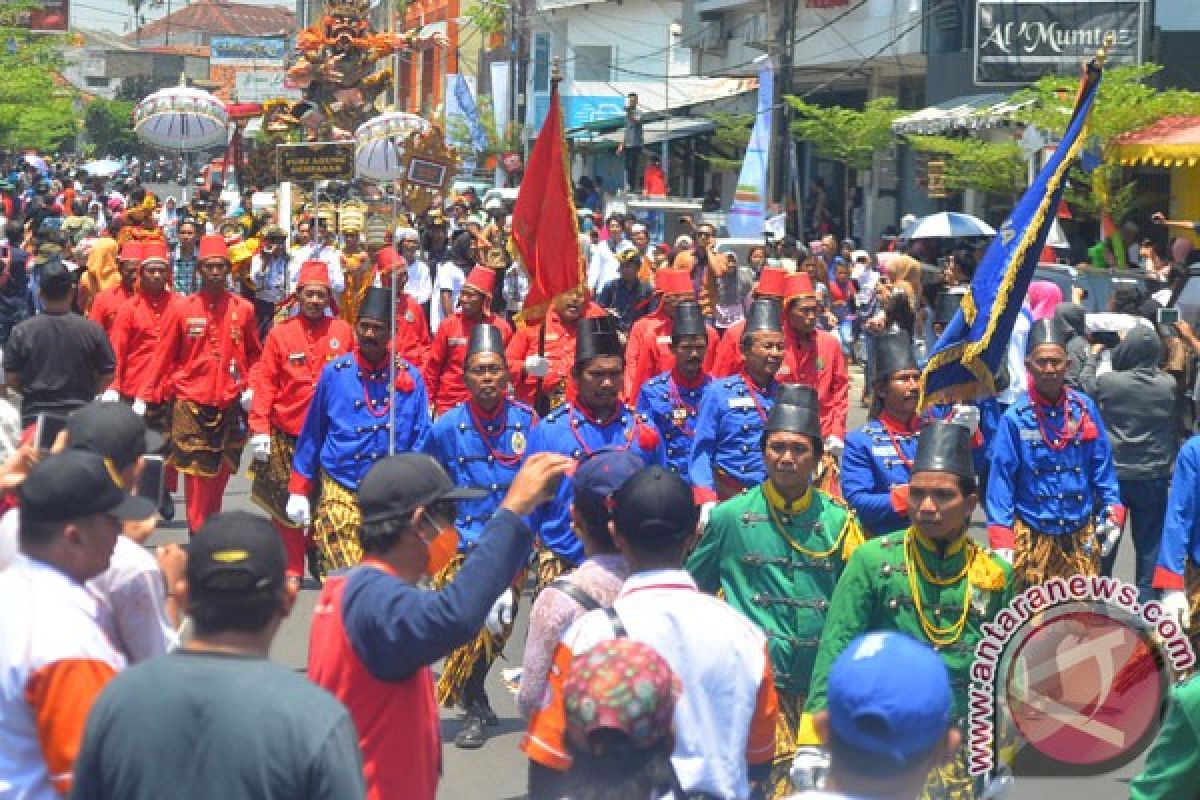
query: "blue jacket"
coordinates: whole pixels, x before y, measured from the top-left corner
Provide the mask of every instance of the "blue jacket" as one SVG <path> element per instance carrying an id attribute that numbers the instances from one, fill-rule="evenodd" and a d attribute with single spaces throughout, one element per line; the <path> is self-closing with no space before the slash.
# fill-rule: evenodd
<path id="1" fill-rule="evenodd" d="M 1168 497 L 1153 587 L 1166 589 L 1184 589 L 1189 558 L 1195 564 L 1200 564 L 1200 436 L 1194 436 L 1185 443 L 1176 457 L 1175 470 Z"/>
<path id="2" fill-rule="evenodd" d="M 578 460 L 604 447 L 627 449 L 641 456 L 647 465 L 666 466 L 665 450 L 657 431 L 632 410 L 624 407 L 608 424 L 598 425 L 572 404 L 565 404 L 553 410 L 534 427 L 528 446 L 528 453 L 549 452 L 568 455 Z M 573 495 L 573 483 L 568 477 L 560 482 L 555 498 L 549 503 L 543 505 L 531 515 L 530 523 L 545 546 L 572 565 L 576 565 L 584 559 L 583 547 L 572 529 L 570 511 Z"/>
<path id="3" fill-rule="evenodd" d="M 376 417 L 367 406 L 369 400 L 374 408 L 385 408 L 389 394 L 387 369 L 374 373 L 366 381 L 353 352 L 330 361 L 323 370 L 298 439 L 293 464 L 293 473 L 315 484 L 320 468 L 344 488 L 355 491 L 359 482 L 376 461 L 389 455 L 389 422 L 386 416 Z M 396 426 L 395 453 L 420 452 L 430 428 L 429 405 L 424 383 L 418 370 L 404 361 L 397 374 L 400 381 L 402 368 L 415 387 L 409 392 L 397 390 L 391 418 Z"/>
<path id="4" fill-rule="evenodd" d="M 493 419 L 479 418 L 479 426 L 488 438 L 486 443 L 472 418 L 468 403 L 463 403 L 448 411 L 435 421 L 424 445 L 424 451 L 439 461 L 457 486 L 486 489 L 491 493 L 485 499 L 458 501 L 456 526 L 460 534 L 460 549 L 464 551 L 473 546 L 503 499 L 523 461 L 534 420 L 533 410 L 525 404 L 512 400 L 506 400 L 502 411 Z M 507 457 L 519 457 L 510 463 Z"/>
<path id="5" fill-rule="evenodd" d="M 668 468 L 690 483 L 689 467 L 698 408 L 705 390 L 713 380 L 706 375 L 698 386 L 691 388 L 676 383 L 670 370 L 654 377 L 641 388 L 637 402 L 637 409 L 659 432 L 664 442 Z"/>
<path id="6" fill-rule="evenodd" d="M 690 471 L 691 482 L 698 491 L 698 499 L 716 499 L 706 495 L 715 492 L 715 470 L 719 469 L 747 487 L 762 483 L 766 477 L 761 448 L 764 423 L 774 403 L 777 384 L 773 382 L 764 395 L 752 391 L 740 375 L 714 380 L 707 388 L 701 400 L 693 442 Z"/>
<path id="7" fill-rule="evenodd" d="M 843 495 L 847 503 L 856 512 L 867 536 L 874 537 L 907 529 L 910 524 L 908 516 L 897 513 L 893 507 L 890 493 L 893 486 L 908 485 L 911 475 L 911 464 L 916 455 L 917 434 L 897 433 L 894 444 L 882 422 L 876 419 L 847 434 L 841 461 L 841 483 Z"/>
<path id="8" fill-rule="evenodd" d="M 1069 406 L 1073 426 L 1081 408 L 1090 418 L 1063 450 L 1054 450 L 1044 442 L 1029 394 L 1025 393 L 1003 414 L 991 446 L 991 467 L 986 494 L 986 511 L 994 547 L 1011 547 L 1002 539 L 997 539 L 995 534 L 1010 531 L 1018 518 L 1040 533 L 1054 535 L 1074 532 L 1090 521 L 1100 512 L 1110 508 L 1122 509 L 1110 445 L 1099 412 L 1091 399 L 1078 391 L 1063 389 L 1069 392 Z M 1059 409 L 1044 409 L 1046 432 L 1052 436 L 1061 433 L 1064 423 Z"/>

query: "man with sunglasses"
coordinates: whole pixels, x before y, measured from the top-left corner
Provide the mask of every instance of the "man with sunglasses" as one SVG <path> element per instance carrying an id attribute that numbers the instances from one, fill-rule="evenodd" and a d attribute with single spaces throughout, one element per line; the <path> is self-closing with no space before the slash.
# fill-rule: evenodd
<path id="1" fill-rule="evenodd" d="M 671 267 L 685 271 L 689 274 L 697 300 L 702 307 L 706 320 L 711 323 L 715 316 L 715 307 L 718 291 L 718 281 L 731 269 L 727 255 L 716 252 L 716 235 L 714 226 L 710 223 L 701 223 L 695 226 L 695 246 L 692 250 L 681 252 L 675 259 Z"/>
<path id="2" fill-rule="evenodd" d="M 509 380 L 503 336 L 497 327 L 483 322 L 471 329 L 464 365 L 464 381 L 470 398 L 447 412 L 434 423 L 423 449 L 443 466 L 455 485 L 478 487 L 486 494 L 474 500 L 463 500 L 453 523 L 460 534 L 458 551 L 447 567 L 434 577 L 434 587 L 446 586 L 462 568 L 469 554 L 478 547 L 486 524 L 493 518 L 523 461 L 534 416 L 531 407 L 507 397 Z M 486 741 L 485 727 L 499 723 L 485 691 L 485 680 L 491 664 L 506 644 L 515 614 L 517 593 L 511 586 L 501 594 L 487 624 L 475 639 L 453 652 L 445 664 L 438 685 L 438 700 L 443 705 L 461 705 L 467 714 L 464 724 L 454 739 L 457 748 L 477 749 Z"/>
<path id="3" fill-rule="evenodd" d="M 358 490 L 363 522 L 357 533 L 365 557 L 359 567 L 328 579 L 315 609 L 309 648 L 308 676 L 345 704 L 355 722 L 363 755 L 368 800 L 403 797 L 412 800 L 435 800 L 441 762 L 439 720 L 431 666 L 477 633 L 497 598 L 510 586 L 530 555 L 535 532 L 521 519 L 552 498 L 572 459 L 567 456 L 543 452 L 531 457 L 518 473 L 458 575 L 439 591 L 421 590 L 417 582 L 439 570 L 440 563 L 453 554 L 457 535 L 452 526 L 458 502 L 482 499 L 480 490 L 459 489 L 435 460 L 421 453 L 387 457 L 368 472 Z"/>

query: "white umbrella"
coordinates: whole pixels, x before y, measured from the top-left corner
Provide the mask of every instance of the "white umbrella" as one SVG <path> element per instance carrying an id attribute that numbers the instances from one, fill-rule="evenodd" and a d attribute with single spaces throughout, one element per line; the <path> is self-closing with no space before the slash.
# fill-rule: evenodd
<path id="1" fill-rule="evenodd" d="M 996 230 L 982 220 L 968 214 L 953 212 L 940 212 L 918 219 L 902 231 L 901 238 L 906 240 L 921 239 L 947 239 L 994 236 Z"/>
<path id="2" fill-rule="evenodd" d="M 85 163 L 80 169 L 95 177 L 108 177 L 116 173 L 122 169 L 123 165 L 121 162 L 113 159 L 104 159 Z"/>
<path id="3" fill-rule="evenodd" d="M 133 112 L 133 128 L 142 141 L 159 148 L 181 152 L 202 150 L 227 144 L 229 122 L 227 112 L 220 100 L 207 91 L 181 86 L 163 89 L 153 93 L 138 103 Z"/>
<path id="4" fill-rule="evenodd" d="M 49 167 L 45 159 L 40 156 L 33 154 L 26 154 L 24 157 L 25 162 L 34 167 L 44 174 L 49 173 Z"/>
<path id="5" fill-rule="evenodd" d="M 391 181 L 402 177 L 402 141 L 412 133 L 426 133 L 430 127 L 429 123 L 420 116 L 405 112 L 389 112 L 376 117 L 362 124 L 355 132 L 356 171 L 358 175 L 377 181 Z"/>

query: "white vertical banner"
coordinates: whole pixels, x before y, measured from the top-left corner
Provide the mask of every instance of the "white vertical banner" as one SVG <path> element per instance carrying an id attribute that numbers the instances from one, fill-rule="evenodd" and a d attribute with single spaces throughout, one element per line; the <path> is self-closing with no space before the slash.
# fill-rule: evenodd
<path id="1" fill-rule="evenodd" d="M 492 107 L 496 129 L 503 139 L 510 117 L 510 63 L 506 61 L 490 63 Z"/>
<path id="2" fill-rule="evenodd" d="M 772 126 L 773 68 L 769 57 L 764 55 L 755 60 L 759 63 L 759 77 L 756 116 L 735 191 L 734 198 L 727 216 L 727 227 L 731 238 L 757 238 L 763 235 L 766 216 L 768 169 Z"/>

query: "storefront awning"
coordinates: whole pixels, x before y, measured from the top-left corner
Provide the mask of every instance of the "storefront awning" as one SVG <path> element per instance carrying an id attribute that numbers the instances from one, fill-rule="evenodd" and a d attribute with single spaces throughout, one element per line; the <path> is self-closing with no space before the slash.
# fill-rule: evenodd
<path id="1" fill-rule="evenodd" d="M 1014 95 L 1003 93 L 983 94 L 957 97 L 912 113 L 898 119 L 892 124 L 893 134 L 909 134 L 936 135 L 959 131 L 994 128 L 1014 122 L 1012 116 L 1014 112 L 1032 103 L 1033 98 L 1014 100 Z"/>
<path id="2" fill-rule="evenodd" d="M 644 144 L 648 146 L 667 141 L 699 135 L 715 130 L 716 126 L 712 120 L 697 118 L 673 117 L 669 119 L 657 120 L 646 123 L 643 128 Z M 624 130 L 618 129 L 601 133 L 589 130 L 582 130 L 571 133 L 571 140 L 578 146 L 600 149 L 615 148 L 622 140 Z"/>
<path id="3" fill-rule="evenodd" d="M 1148 127 L 1119 136 L 1113 147 L 1113 156 L 1119 164 L 1126 166 L 1149 165 L 1167 167 L 1194 166 L 1200 162 L 1200 116 L 1174 116 L 1162 118 Z"/>

